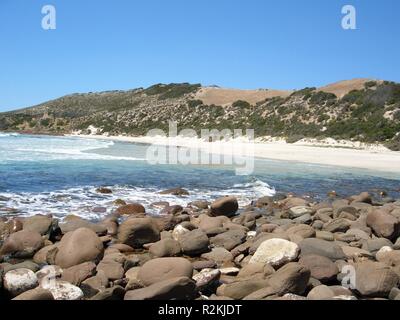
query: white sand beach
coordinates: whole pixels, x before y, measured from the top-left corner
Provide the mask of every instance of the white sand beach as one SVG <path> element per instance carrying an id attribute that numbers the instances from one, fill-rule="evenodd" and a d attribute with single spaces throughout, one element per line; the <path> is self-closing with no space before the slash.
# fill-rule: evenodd
<path id="1" fill-rule="evenodd" d="M 340 143 L 332 139 L 323 142 L 307 141 L 300 141 L 294 144 L 287 143 L 283 140 L 266 139 L 256 139 L 256 142 L 252 143 L 236 139 L 231 141 L 217 142 L 212 143 L 196 138 L 191 138 L 181 137 L 171 138 L 159 136 L 153 137 L 143 136 L 139 137 L 119 136 L 93 135 L 72 135 L 90 139 L 97 139 L 118 141 L 144 144 L 167 145 L 199 149 L 214 154 L 231 154 L 237 156 L 253 156 L 259 158 L 288 161 L 294 161 L 313 164 L 328 165 L 389 172 L 400 173 L 400 152 L 391 151 L 380 145 L 366 145 L 348 142 L 345 141 Z"/>

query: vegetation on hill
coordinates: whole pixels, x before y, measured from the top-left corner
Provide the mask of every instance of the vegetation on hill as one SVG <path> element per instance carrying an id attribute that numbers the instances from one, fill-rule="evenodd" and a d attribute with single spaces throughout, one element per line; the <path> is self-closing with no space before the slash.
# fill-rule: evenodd
<path id="1" fill-rule="evenodd" d="M 330 137 L 338 139 L 348 139 L 371 143 L 380 142 L 395 150 L 400 150 L 400 83 L 368 81 L 363 89 L 351 91 L 340 99 L 331 93 L 320 91 L 315 88 L 307 88 L 296 91 L 288 97 L 274 97 L 253 105 L 245 101 L 239 100 L 227 106 L 206 105 L 200 100 L 196 99 L 196 94 L 201 88 L 201 84 L 158 84 L 145 89 L 141 88 L 133 90 L 69 95 L 31 108 L 0 114 L 0 131 L 20 131 L 38 133 L 61 134 L 81 130 L 85 133 L 90 125 L 99 128 L 101 133 L 135 135 L 142 135 L 152 128 L 168 129 L 168 121 L 177 121 L 179 128 L 208 129 L 255 129 L 256 136 L 284 136 L 290 142 L 294 142 L 305 137 L 320 138 Z"/>

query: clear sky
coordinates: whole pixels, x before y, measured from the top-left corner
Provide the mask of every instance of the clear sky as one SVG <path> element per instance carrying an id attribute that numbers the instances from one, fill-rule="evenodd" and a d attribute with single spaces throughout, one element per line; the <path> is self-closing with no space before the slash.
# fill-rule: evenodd
<path id="1" fill-rule="evenodd" d="M 394 0 L 162 0 L 0 0 L 0 111 L 29 106 L 70 93 L 145 87 L 156 83 L 187 82 L 236 88 L 266 88 L 289 89 L 323 85 L 340 80 L 362 77 L 378 78 L 400 82 L 400 1 Z M 345 30 L 341 28 L 342 5 L 353 4 L 357 11 L 357 30 Z M 46 30 L 41 28 L 42 6 L 52 4 L 56 7 L 57 30 Z"/>

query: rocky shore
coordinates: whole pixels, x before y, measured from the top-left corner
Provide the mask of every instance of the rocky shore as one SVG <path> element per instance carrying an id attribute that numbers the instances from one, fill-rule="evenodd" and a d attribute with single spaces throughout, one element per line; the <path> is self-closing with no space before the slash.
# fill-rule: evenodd
<path id="1" fill-rule="evenodd" d="M 160 211 L 158 216 L 148 216 L 141 204 L 122 199 L 115 202 L 113 215 L 95 223 L 70 214 L 61 221 L 47 215 L 38 215 L 27 218 L 0 218 L 0 300 L 180 300 L 187 299 L 210 300 L 347 300 L 380 299 L 400 300 L 400 201 L 383 196 L 376 197 L 365 192 L 348 198 L 339 198 L 333 193 L 323 202 L 316 203 L 309 199 L 282 194 L 258 199 L 240 209 L 236 198 L 229 196 L 211 202 L 199 201 L 188 203 L 186 207 L 164 202 L 151 204 Z M 163 192 L 185 197 L 188 191 L 178 188 Z M 99 193 L 112 193 L 112 189 L 98 188 Z"/>

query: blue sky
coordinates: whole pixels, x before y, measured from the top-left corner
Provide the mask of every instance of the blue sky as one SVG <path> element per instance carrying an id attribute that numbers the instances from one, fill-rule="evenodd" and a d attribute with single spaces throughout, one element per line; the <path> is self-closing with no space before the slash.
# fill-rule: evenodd
<path id="1" fill-rule="evenodd" d="M 362 77 L 380 78 L 400 82 L 400 43 L 398 38 L 400 33 L 400 0 L 229 0 L 70 0 L 0 0 L 0 111 L 29 106 L 70 93 L 145 87 L 156 83 L 187 82 L 236 88 L 266 88 L 289 89 L 323 85 L 340 80 Z M 357 10 L 357 30 L 345 30 L 341 28 L 341 7 L 346 4 L 353 4 Z M 48 4 L 55 5 L 57 12 L 57 29 L 46 31 L 41 28 L 42 7 Z"/>

